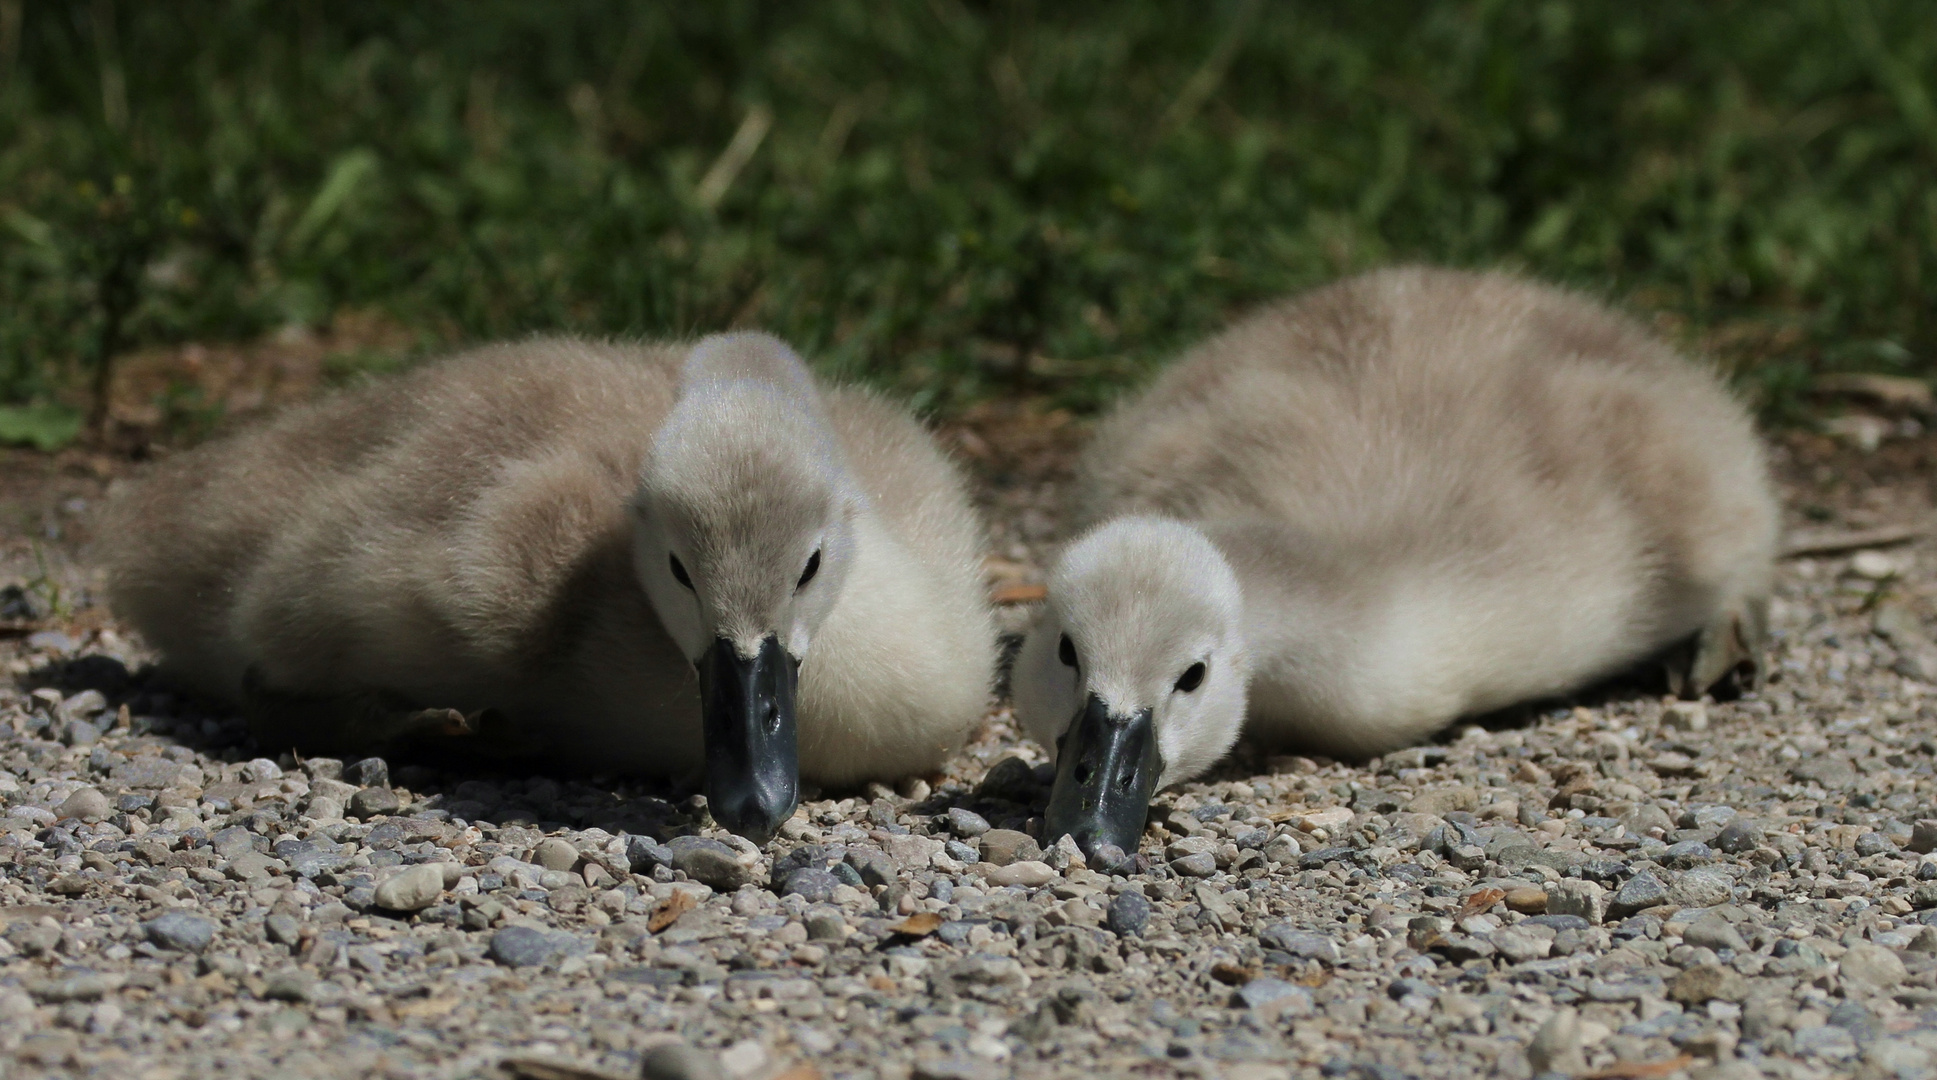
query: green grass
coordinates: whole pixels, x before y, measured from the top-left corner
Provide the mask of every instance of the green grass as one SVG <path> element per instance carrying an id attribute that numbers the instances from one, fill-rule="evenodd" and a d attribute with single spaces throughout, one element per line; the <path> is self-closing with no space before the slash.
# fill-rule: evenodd
<path id="1" fill-rule="evenodd" d="M 1927 0 L 1527 0 L 1133 3 L 829 0 L 805 4 L 86 2 L 0 5 L 0 401 L 82 400 L 100 357 L 154 342 L 242 338 L 374 307 L 420 331 L 425 347 L 550 329 L 660 336 L 755 324 L 785 334 L 831 372 L 875 381 L 939 412 L 1019 389 L 1089 409 L 1186 342 L 1256 301 L 1395 259 L 1514 267 L 1628 301 L 1737 365 L 1746 384 L 1780 407 L 1814 370 L 1861 369 L 1930 376 L 1937 336 L 1937 24 Z"/>

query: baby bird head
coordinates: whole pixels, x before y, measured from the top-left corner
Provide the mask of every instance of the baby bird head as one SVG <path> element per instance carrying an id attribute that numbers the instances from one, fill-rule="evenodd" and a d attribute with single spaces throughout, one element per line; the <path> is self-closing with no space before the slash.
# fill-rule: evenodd
<path id="1" fill-rule="evenodd" d="M 1048 840 L 1070 834 L 1086 852 L 1108 843 L 1130 853 L 1137 849 L 1151 797 L 1160 787 L 1196 776 L 1227 752 L 1238 736 L 1245 714 L 1249 661 L 1242 625 L 1242 598 L 1236 576 L 1224 556 L 1200 530 L 1181 522 L 1153 517 L 1127 517 L 1108 522 L 1077 539 L 1063 552 L 1050 576 L 1048 600 L 1017 658 L 1012 683 L 1016 713 L 1033 737 L 1056 750 L 1057 772 L 1046 821 Z"/>
<path id="2" fill-rule="evenodd" d="M 851 478 L 804 364 L 784 343 L 762 334 L 730 334 L 701 339 L 686 359 L 679 400 L 657 433 L 633 506 L 635 570 L 659 618 L 700 673 L 708 803 L 716 821 L 761 844 L 792 814 L 799 794 L 795 699 L 798 671 L 840 593 L 854 558 L 856 523 L 866 499 Z"/>

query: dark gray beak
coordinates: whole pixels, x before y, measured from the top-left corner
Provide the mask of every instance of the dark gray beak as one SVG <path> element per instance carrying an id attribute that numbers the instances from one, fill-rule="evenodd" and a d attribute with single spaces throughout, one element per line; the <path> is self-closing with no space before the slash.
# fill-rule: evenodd
<path id="1" fill-rule="evenodd" d="M 775 635 L 768 635 L 753 658 L 742 658 L 729 640 L 719 638 L 699 662 L 705 762 L 705 793 L 713 820 L 734 833 L 763 846 L 797 807 L 799 773 L 795 709 L 798 663 L 780 645 Z"/>
<path id="2" fill-rule="evenodd" d="M 1163 769 L 1151 710 L 1144 709 L 1126 717 L 1112 717 L 1106 704 L 1093 693 L 1059 742 L 1058 769 L 1046 815 L 1046 837 L 1049 843 L 1069 834 L 1086 854 L 1092 854 L 1099 845 L 1110 844 L 1134 855 L 1144 829 L 1149 803 Z"/>

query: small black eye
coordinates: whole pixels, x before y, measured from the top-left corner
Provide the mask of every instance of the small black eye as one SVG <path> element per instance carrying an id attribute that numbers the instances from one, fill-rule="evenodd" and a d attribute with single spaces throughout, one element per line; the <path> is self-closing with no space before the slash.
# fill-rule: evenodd
<path id="1" fill-rule="evenodd" d="M 1180 677 L 1174 686 L 1177 691 L 1188 693 L 1197 689 L 1202 683 L 1206 673 L 1206 667 L 1203 662 L 1193 663 Z"/>
<path id="2" fill-rule="evenodd" d="M 694 588 L 693 583 L 686 569 L 677 555 L 669 555 L 670 570 L 677 582 L 689 590 Z"/>
<path id="3" fill-rule="evenodd" d="M 1072 641 L 1067 634 L 1063 634 L 1059 640 L 1058 655 L 1061 662 L 1065 665 L 1073 668 L 1077 666 L 1077 653 Z"/>
<path id="4" fill-rule="evenodd" d="M 797 591 L 807 585 L 816 575 L 821 563 L 821 551 L 817 548 L 810 557 L 797 583 Z"/>

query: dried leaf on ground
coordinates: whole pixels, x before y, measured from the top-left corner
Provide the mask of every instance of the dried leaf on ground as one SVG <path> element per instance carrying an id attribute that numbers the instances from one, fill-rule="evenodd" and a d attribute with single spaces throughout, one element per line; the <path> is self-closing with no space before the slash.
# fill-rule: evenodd
<path id="1" fill-rule="evenodd" d="M 696 906 L 696 902 L 692 893 L 682 890 L 673 892 L 666 901 L 650 914 L 647 925 L 649 932 L 656 934 L 673 925 L 683 914 Z"/>
<path id="2" fill-rule="evenodd" d="M 910 916 L 890 928 L 893 933 L 914 937 L 924 937 L 934 933 L 945 922 L 940 915 L 932 912 L 921 912 Z"/>
<path id="3" fill-rule="evenodd" d="M 1488 887 L 1477 890 L 1466 897 L 1454 921 L 1457 922 L 1466 918 L 1484 913 L 1503 900 L 1506 894 L 1505 890 L 1493 887 Z"/>
<path id="4" fill-rule="evenodd" d="M 1210 973 L 1216 981 L 1233 986 L 1242 986 L 1247 984 L 1258 976 L 1260 972 L 1255 968 L 1221 961 L 1213 966 Z"/>

